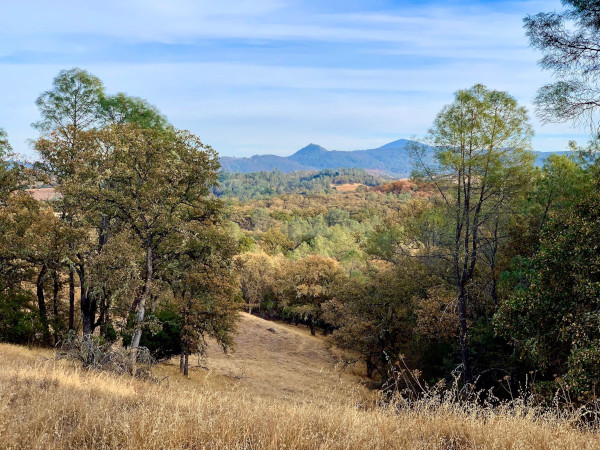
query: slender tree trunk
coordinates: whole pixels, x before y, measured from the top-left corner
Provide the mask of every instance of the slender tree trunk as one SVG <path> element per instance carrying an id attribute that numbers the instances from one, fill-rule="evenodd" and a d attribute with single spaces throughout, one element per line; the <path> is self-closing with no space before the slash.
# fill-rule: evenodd
<path id="1" fill-rule="evenodd" d="M 44 292 L 44 288 L 43 284 L 47 273 L 47 268 L 44 264 L 38 275 L 36 283 L 36 289 L 38 306 L 40 318 L 43 327 L 44 343 L 49 345 L 50 341 L 50 334 L 47 309 L 45 302 Z"/>
<path id="2" fill-rule="evenodd" d="M 496 263 L 496 258 L 499 245 L 498 230 L 499 224 L 496 220 L 494 230 L 494 240 L 492 246 L 492 250 L 490 260 L 490 269 L 492 278 L 491 295 L 494 302 L 495 307 L 498 308 L 499 301 L 497 289 Z"/>
<path id="3" fill-rule="evenodd" d="M 54 343 L 56 345 L 59 339 L 59 316 L 58 307 L 60 286 L 59 279 L 59 275 L 57 271 L 53 269 L 53 315 Z"/>
<path id="4" fill-rule="evenodd" d="M 69 331 L 74 330 L 75 302 L 75 284 L 74 271 L 71 266 L 69 269 Z"/>
<path id="5" fill-rule="evenodd" d="M 107 242 L 108 240 L 107 230 L 108 226 L 108 218 L 104 215 L 102 215 L 99 228 L 98 231 L 98 252 L 100 253 Z"/>
<path id="6" fill-rule="evenodd" d="M 183 350 L 180 354 L 180 360 L 179 369 L 180 373 L 182 373 L 184 369 L 184 354 Z"/>
<path id="7" fill-rule="evenodd" d="M 497 287 L 497 281 L 495 273 L 495 267 L 492 267 L 492 279 L 491 294 L 495 307 L 498 308 L 499 304 L 498 290 Z"/>
<path id="8" fill-rule="evenodd" d="M 79 264 L 78 273 L 80 280 L 80 303 L 82 320 L 83 334 L 84 338 L 91 336 L 94 330 L 95 322 L 96 304 L 89 296 L 87 290 L 87 282 L 86 278 L 85 267 L 83 263 Z"/>
<path id="9" fill-rule="evenodd" d="M 150 287 L 153 275 L 152 249 L 148 242 L 146 250 L 146 275 L 142 294 L 139 300 L 135 323 L 131 344 L 131 367 L 132 373 L 135 373 L 135 368 L 137 357 L 137 352 L 141 338 L 144 318 L 145 316 L 145 308 L 147 299 L 149 295 Z"/>
<path id="10" fill-rule="evenodd" d="M 471 374 L 469 358 L 469 350 L 467 338 L 467 294 L 463 286 L 461 289 L 458 300 L 459 305 L 460 338 L 461 356 L 463 367 L 464 384 L 471 384 Z"/>
<path id="11" fill-rule="evenodd" d="M 316 330 L 315 321 L 313 317 L 311 316 L 310 320 L 309 318 L 309 324 L 312 337 L 316 335 Z"/>
<path id="12" fill-rule="evenodd" d="M 159 295 L 151 295 L 150 298 L 151 301 L 150 314 L 154 314 L 157 306 L 158 306 Z"/>
<path id="13" fill-rule="evenodd" d="M 183 371 L 184 376 L 188 377 L 189 375 L 189 353 L 186 349 L 184 359 L 184 373 Z"/>
<path id="14" fill-rule="evenodd" d="M 374 374 L 375 366 L 370 357 L 366 360 L 366 367 L 367 377 L 370 379 L 372 379 Z"/>

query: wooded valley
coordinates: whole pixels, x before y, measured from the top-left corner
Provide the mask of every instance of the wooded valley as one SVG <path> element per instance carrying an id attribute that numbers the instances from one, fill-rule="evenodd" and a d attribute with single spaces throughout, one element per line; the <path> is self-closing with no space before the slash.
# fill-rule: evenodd
<path id="1" fill-rule="evenodd" d="M 243 334 L 260 327 L 264 341 L 277 337 L 290 348 L 308 346 L 321 363 L 331 357 L 339 371 L 352 371 L 352 384 L 366 389 L 353 399 L 356 410 L 365 409 L 364 421 L 384 421 L 387 432 L 398 432 L 396 420 L 456 420 L 461 431 L 440 443 L 440 448 L 494 446 L 466 424 L 473 416 L 489 421 L 523 420 L 538 438 L 555 424 L 573 441 L 593 443 L 600 423 L 597 389 L 600 378 L 600 163 L 596 122 L 588 146 L 573 145 L 569 154 L 553 154 L 537 165 L 530 114 L 511 94 L 478 84 L 458 91 L 432 121 L 430 132 L 404 149 L 414 168 L 409 178 L 395 179 L 376 171 L 347 167 L 317 171 L 233 173 L 221 171 L 217 151 L 188 131 L 178 129 L 151 102 L 121 93 L 109 94 L 101 80 L 83 68 L 62 70 L 36 102 L 40 117 L 34 125 L 36 161 L 26 162 L 13 153 L 6 133 L 0 132 L 0 342 L 39 349 L 51 363 L 39 365 L 21 347 L 0 346 L 8 365 L 0 369 L 0 398 L 0 417 L 6 420 L 12 406 L 25 414 L 17 393 L 24 385 L 18 374 L 39 371 L 57 387 L 80 376 L 84 385 L 113 386 L 111 396 L 124 386 L 127 400 L 141 389 L 144 406 L 160 417 L 161 378 L 193 378 L 193 371 L 211 364 L 210 347 L 234 353 L 243 310 Z M 530 42 L 545 54 L 543 65 L 564 77 L 540 90 L 536 104 L 547 120 L 588 120 L 597 100 L 581 98 L 591 92 L 582 84 L 598 77 L 597 67 L 587 59 L 598 47 L 598 12 L 574 1 L 564 16 L 543 14 L 525 19 Z M 211 403 L 229 402 L 229 414 L 256 415 L 247 396 L 213 386 Z M 338 415 L 354 445 L 366 445 L 348 424 L 362 423 L 332 398 L 324 403 L 328 424 Z M 252 422 L 256 434 L 244 435 L 247 448 L 279 445 L 271 430 Z M 209 413 L 179 399 L 176 407 L 199 420 Z M 182 432 L 166 446 L 197 446 L 203 443 Z M 175 395 L 198 394 L 199 385 L 175 384 Z M 218 446 L 244 446 L 220 428 Z M 286 406 L 263 403 L 263 408 L 283 420 Z M 562 22 L 575 16 L 581 34 L 573 37 Z M 328 435 L 325 447 L 334 447 L 333 430 L 308 430 Z M 298 436 L 284 433 L 290 445 L 303 446 Z M 434 445 L 424 432 L 415 446 Z M 162 446 L 137 428 L 150 447 Z M 315 411 L 295 410 L 304 422 Z M 102 445 L 121 446 L 103 434 Z M 581 51 L 577 39 L 585 39 L 590 48 Z M 95 445 L 83 438 L 68 445 Z M 52 195 L 39 196 L 40 189 L 51 189 Z M 373 435 L 380 448 L 388 446 Z M 299 339 L 294 329 L 306 331 Z"/>

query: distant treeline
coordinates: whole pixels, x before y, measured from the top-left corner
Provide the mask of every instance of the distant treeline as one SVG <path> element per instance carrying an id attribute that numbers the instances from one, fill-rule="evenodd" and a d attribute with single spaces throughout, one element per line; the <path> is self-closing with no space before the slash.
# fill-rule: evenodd
<path id="1" fill-rule="evenodd" d="M 370 187 L 375 186 L 391 181 L 389 177 L 374 175 L 363 169 L 349 168 L 341 168 L 336 170 L 328 169 L 317 171 L 303 171 L 284 173 L 278 170 L 269 172 L 265 171 L 250 173 L 235 173 L 221 172 L 219 178 L 219 186 L 215 186 L 214 193 L 219 197 L 233 197 L 243 200 L 266 198 L 284 194 L 305 193 L 325 193 L 332 189 L 332 185 L 353 184 L 359 183 Z"/>

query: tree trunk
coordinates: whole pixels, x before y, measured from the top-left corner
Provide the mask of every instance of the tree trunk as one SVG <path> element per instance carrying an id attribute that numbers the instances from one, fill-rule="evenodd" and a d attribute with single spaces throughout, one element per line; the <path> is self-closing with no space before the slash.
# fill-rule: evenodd
<path id="1" fill-rule="evenodd" d="M 104 215 L 103 214 L 100 221 L 100 225 L 98 231 L 98 253 L 100 253 L 107 242 L 108 240 L 107 230 L 108 226 L 108 218 Z"/>
<path id="2" fill-rule="evenodd" d="M 189 375 L 189 352 L 187 351 L 185 352 L 184 361 L 184 370 L 183 372 L 184 376 L 188 377 Z"/>
<path id="3" fill-rule="evenodd" d="M 71 266 L 69 269 L 69 331 L 74 330 L 74 320 L 75 298 L 75 290 L 74 271 Z"/>
<path id="4" fill-rule="evenodd" d="M 467 292 L 462 288 L 458 299 L 459 307 L 460 335 L 461 359 L 462 359 L 464 380 L 465 384 L 471 384 L 471 374 L 469 358 L 469 351 L 467 339 Z"/>
<path id="5" fill-rule="evenodd" d="M 146 273 L 143 291 L 138 303 L 138 307 L 135 322 L 134 330 L 131 343 L 131 367 L 132 373 L 135 373 L 135 368 L 137 357 L 137 352 L 141 338 L 144 318 L 145 316 L 145 311 L 146 301 L 149 295 L 151 280 L 152 282 L 153 273 L 152 250 L 150 245 L 148 243 L 146 250 Z"/>
<path id="6" fill-rule="evenodd" d="M 94 328 L 100 327 L 100 332 L 101 336 L 106 336 L 106 329 L 105 325 L 109 323 L 110 320 L 111 295 L 104 287 L 102 290 L 102 296 L 99 303 L 99 312 L 98 319 L 95 323 Z"/>
<path id="7" fill-rule="evenodd" d="M 54 344 L 56 345 L 59 339 L 59 316 L 58 307 L 60 286 L 59 279 L 59 275 L 57 271 L 53 270 L 53 318 L 54 340 Z"/>
<path id="8" fill-rule="evenodd" d="M 366 367 L 367 377 L 370 379 L 372 379 L 374 374 L 375 366 L 370 357 L 366 360 Z"/>
<path id="9" fill-rule="evenodd" d="M 50 334 L 46 304 L 45 305 L 44 288 L 43 284 L 47 273 L 47 267 L 44 265 L 40 271 L 36 283 L 36 287 L 37 299 L 39 311 L 40 319 L 43 327 L 44 343 L 49 345 L 50 341 Z"/>
<path id="10" fill-rule="evenodd" d="M 310 331 L 311 331 L 311 335 L 314 336 L 316 335 L 316 330 L 315 321 L 313 317 L 311 317 L 309 321 Z"/>
<path id="11" fill-rule="evenodd" d="M 492 278 L 491 294 L 495 307 L 498 308 L 499 302 L 497 287 L 496 264 L 496 258 L 498 250 L 499 244 L 498 229 L 499 225 L 498 220 L 496 220 L 494 230 L 494 239 L 492 245 L 492 249 L 490 257 L 490 270 Z"/>
<path id="12" fill-rule="evenodd" d="M 179 369 L 180 373 L 182 373 L 184 369 L 184 354 L 183 350 L 180 354 L 180 358 Z"/>
<path id="13" fill-rule="evenodd" d="M 83 334 L 84 338 L 93 334 L 95 324 L 96 302 L 91 299 L 90 298 L 87 291 L 87 285 L 85 267 L 83 263 L 80 263 L 77 271 L 80 279 L 80 302 L 82 321 Z"/>

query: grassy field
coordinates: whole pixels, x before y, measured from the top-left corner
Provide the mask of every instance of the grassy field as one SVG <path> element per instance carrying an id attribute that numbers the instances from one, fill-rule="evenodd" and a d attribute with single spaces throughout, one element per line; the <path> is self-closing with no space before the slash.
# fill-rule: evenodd
<path id="1" fill-rule="evenodd" d="M 365 186 L 364 184 L 360 183 L 346 183 L 344 184 L 339 185 L 333 184 L 331 184 L 331 188 L 332 188 L 339 192 L 352 192 L 356 190 L 359 186 Z"/>
<path id="2" fill-rule="evenodd" d="M 237 448 L 256 449 L 269 448 L 346 449 L 431 448 L 442 449 L 465 448 L 573 449 L 600 448 L 600 437 L 596 434 L 575 429 L 568 420 L 560 420 L 551 414 L 541 415 L 527 408 L 496 411 L 430 401 L 409 410 L 377 407 L 373 394 L 360 385 L 358 374 L 338 371 L 320 336 L 312 337 L 306 329 L 269 322 L 244 314 L 241 321 L 236 353 L 224 355 L 214 347 L 209 348 L 209 357 L 186 378 L 181 377 L 175 362 L 157 367 L 155 373 L 160 383 L 83 370 L 66 361 L 55 361 L 50 351 L 0 344 L 0 448 Z"/>

